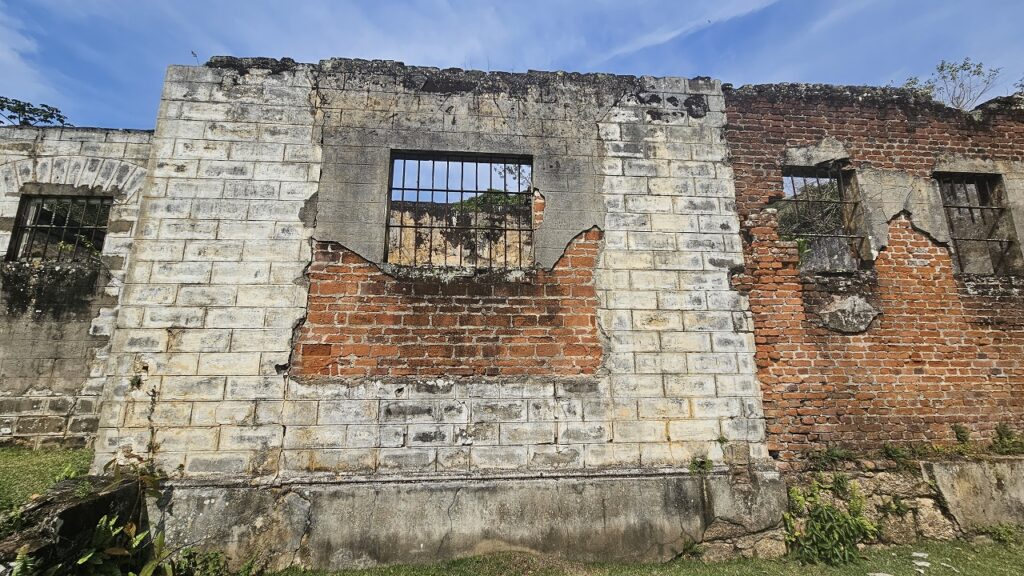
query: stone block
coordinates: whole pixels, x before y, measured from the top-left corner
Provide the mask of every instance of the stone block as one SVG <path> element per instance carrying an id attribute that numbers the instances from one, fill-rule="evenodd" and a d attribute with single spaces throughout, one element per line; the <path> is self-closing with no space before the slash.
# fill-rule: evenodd
<path id="1" fill-rule="evenodd" d="M 319 403 L 317 423 L 322 424 L 348 424 L 371 423 L 379 419 L 378 402 L 370 400 L 341 400 L 339 401 L 323 401 Z"/>
<path id="2" fill-rule="evenodd" d="M 663 442 L 667 440 L 667 428 L 665 423 L 660 421 L 622 421 L 613 423 L 613 437 L 616 442 Z"/>
<path id="3" fill-rule="evenodd" d="M 247 353 L 229 352 L 227 353 L 203 353 L 199 354 L 198 370 L 201 375 L 255 375 L 259 373 L 260 353 Z"/>
<path id="4" fill-rule="evenodd" d="M 669 422 L 668 427 L 668 431 L 669 439 L 673 442 L 691 442 L 714 441 L 719 439 L 722 435 L 720 424 L 718 419 L 701 419 L 699 420 L 678 420 Z"/>
<path id="5" fill-rule="evenodd" d="M 284 430 L 281 425 L 247 426 L 233 426 L 227 425 L 220 428 L 220 442 L 219 449 L 224 450 L 262 450 L 270 448 L 281 448 Z"/>
<path id="6" fill-rule="evenodd" d="M 554 443 L 557 435 L 557 427 L 556 423 L 538 422 L 528 423 L 502 423 L 499 427 L 499 442 L 503 445 L 525 445 L 548 444 Z"/>
<path id="7" fill-rule="evenodd" d="M 473 470 L 496 470 L 521 469 L 527 466 L 527 456 L 528 450 L 526 446 L 472 446 L 470 453 L 470 465 Z"/>
<path id="8" fill-rule="evenodd" d="M 617 443 L 613 444 L 589 444 L 584 447 L 584 463 L 586 468 L 600 469 L 605 468 L 634 468 L 640 466 L 640 452 L 638 444 Z"/>

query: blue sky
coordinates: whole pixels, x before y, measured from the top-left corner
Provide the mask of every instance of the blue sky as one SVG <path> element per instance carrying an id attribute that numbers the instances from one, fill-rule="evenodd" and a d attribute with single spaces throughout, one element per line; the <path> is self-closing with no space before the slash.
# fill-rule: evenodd
<path id="1" fill-rule="evenodd" d="M 332 56 L 395 59 L 411 64 L 517 71 L 554 69 L 677 76 L 708 75 L 736 84 L 789 81 L 864 84 L 900 83 L 909 75 L 927 76 L 940 59 L 957 60 L 965 56 L 1005 70 L 993 95 L 1005 94 L 1024 73 L 1024 2 L 1013 0 L 415 0 L 0 0 L 0 95 L 59 106 L 77 126 L 152 128 L 165 69 L 168 64 L 194 64 L 215 55 L 291 57 L 308 63 Z"/>

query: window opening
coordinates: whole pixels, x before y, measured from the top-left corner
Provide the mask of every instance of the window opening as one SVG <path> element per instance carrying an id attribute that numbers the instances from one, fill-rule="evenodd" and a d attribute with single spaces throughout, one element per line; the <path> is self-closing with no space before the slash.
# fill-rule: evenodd
<path id="1" fill-rule="evenodd" d="M 108 197 L 89 197 L 32 195 L 21 197 L 11 241 L 7 255 L 7 261 L 67 261 L 89 259 L 99 255 L 103 247 L 112 200 Z"/>
<path id="2" fill-rule="evenodd" d="M 823 248 L 850 252 L 841 256 L 847 261 L 851 256 L 855 262 L 859 260 L 865 236 L 858 233 L 862 216 L 862 207 L 854 191 L 853 170 L 843 171 L 841 162 L 831 162 L 813 167 L 785 167 L 783 173 L 783 184 L 784 196 L 777 204 L 780 239 L 797 241 L 802 254 L 812 249 Z"/>
<path id="3" fill-rule="evenodd" d="M 941 173 L 935 175 L 940 191 L 950 233 L 955 261 L 960 272 L 975 274 L 1004 275 L 1018 272 L 1022 266 L 1012 218 L 1007 206 L 1004 187 L 998 175 L 985 174 Z"/>
<path id="4" fill-rule="evenodd" d="M 532 163 L 529 157 L 439 153 L 393 153 L 391 170 L 385 261 L 392 264 L 423 267 L 463 267 L 497 269 L 529 268 L 533 263 L 533 214 Z"/>

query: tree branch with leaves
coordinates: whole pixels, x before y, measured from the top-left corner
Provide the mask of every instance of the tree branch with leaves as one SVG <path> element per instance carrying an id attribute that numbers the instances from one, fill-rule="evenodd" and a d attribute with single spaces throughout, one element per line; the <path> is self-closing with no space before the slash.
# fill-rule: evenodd
<path id="1" fill-rule="evenodd" d="M 985 95 L 991 90 L 1000 76 L 1002 69 L 985 67 L 982 63 L 973 61 L 966 56 L 961 62 L 950 62 L 943 60 L 937 65 L 932 75 L 926 81 L 914 76 L 906 80 L 902 87 L 920 91 L 952 107 L 962 110 L 972 110 Z"/>
<path id="2" fill-rule="evenodd" d="M 58 108 L 45 104 L 35 105 L 29 102 L 0 96 L 0 125 L 33 126 L 73 126 L 67 120 L 66 116 Z"/>

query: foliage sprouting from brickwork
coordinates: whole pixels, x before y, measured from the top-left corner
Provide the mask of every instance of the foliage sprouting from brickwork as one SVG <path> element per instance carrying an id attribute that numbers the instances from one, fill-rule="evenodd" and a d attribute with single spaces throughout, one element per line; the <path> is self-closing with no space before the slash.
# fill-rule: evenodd
<path id="1" fill-rule="evenodd" d="M 991 446 L 991 450 L 996 453 L 1002 455 L 1017 455 L 1024 454 L 1024 438 L 1021 437 L 1005 423 L 1000 423 L 996 429 L 996 435 Z"/>
<path id="2" fill-rule="evenodd" d="M 99 260 L 91 260 L 59 262 L 6 262 L 0 265 L 0 290 L 5 300 L 8 314 L 20 315 L 31 311 L 34 316 L 50 315 L 54 318 L 59 318 L 66 314 L 82 312 L 87 309 L 94 293 L 103 268 Z"/>

